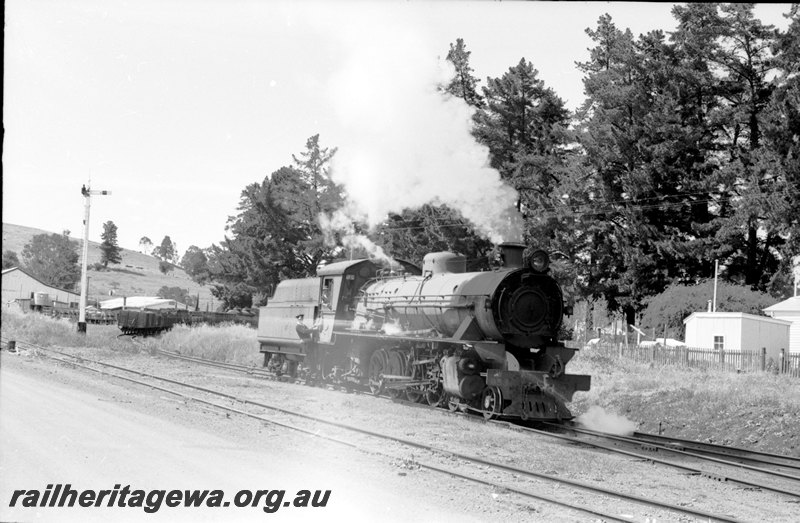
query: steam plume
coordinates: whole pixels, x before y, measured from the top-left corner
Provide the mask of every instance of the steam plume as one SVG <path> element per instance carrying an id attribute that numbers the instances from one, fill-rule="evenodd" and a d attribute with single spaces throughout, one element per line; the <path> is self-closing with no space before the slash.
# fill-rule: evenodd
<path id="1" fill-rule="evenodd" d="M 586 428 L 591 430 L 609 433 L 622 436 L 627 435 L 632 435 L 635 431 L 637 427 L 636 423 L 624 417 L 613 413 L 607 412 L 601 407 L 596 405 L 589 408 L 587 412 L 578 416 L 575 421 Z"/>
<path id="2" fill-rule="evenodd" d="M 398 25 L 374 37 L 365 39 L 363 34 L 348 44 L 349 58 L 330 83 L 330 95 L 343 131 L 336 139 L 338 147 L 332 170 L 333 181 L 344 185 L 351 201 L 370 226 L 378 225 L 390 213 L 400 213 L 403 209 L 419 207 L 427 203 L 444 204 L 456 209 L 475 226 L 477 232 L 495 242 L 521 240 L 521 219 L 515 207 L 517 192 L 502 181 L 498 172 L 488 166 L 488 148 L 478 144 L 470 134 L 472 110 L 462 99 L 444 96 L 436 87 L 447 83 L 454 73 L 450 63 L 437 57 L 443 50 L 425 44 L 422 37 L 411 29 L 405 30 Z"/>
<path id="3" fill-rule="evenodd" d="M 319 217 L 320 226 L 324 236 L 324 240 L 327 245 L 337 245 L 340 243 L 345 248 L 350 249 L 361 248 L 365 250 L 369 258 L 385 262 L 391 265 L 397 265 L 397 262 L 387 255 L 383 249 L 363 235 L 356 233 L 353 226 L 354 218 L 358 213 L 349 208 L 345 208 L 337 211 L 329 215 L 323 213 Z M 337 232 L 339 236 L 339 242 L 336 237 Z"/>

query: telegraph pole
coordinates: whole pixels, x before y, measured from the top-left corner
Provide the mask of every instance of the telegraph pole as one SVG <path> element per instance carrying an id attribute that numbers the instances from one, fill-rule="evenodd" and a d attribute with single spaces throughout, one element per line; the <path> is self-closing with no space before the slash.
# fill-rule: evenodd
<path id="1" fill-rule="evenodd" d="M 713 295 L 712 312 L 716 312 L 717 298 L 717 287 L 718 275 L 719 271 L 718 258 L 715 262 L 715 273 L 714 278 Z"/>
<path id="2" fill-rule="evenodd" d="M 81 291 L 80 299 L 79 318 L 77 330 L 80 333 L 86 334 L 86 309 L 88 290 L 87 262 L 88 256 L 89 228 L 91 195 L 110 195 L 111 191 L 99 190 L 94 191 L 85 185 L 82 187 L 81 192 L 85 200 L 84 233 L 83 241 L 82 256 Z"/>

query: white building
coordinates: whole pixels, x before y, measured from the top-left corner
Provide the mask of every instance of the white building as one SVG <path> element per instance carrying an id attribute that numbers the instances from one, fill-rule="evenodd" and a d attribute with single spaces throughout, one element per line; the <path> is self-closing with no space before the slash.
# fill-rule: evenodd
<path id="1" fill-rule="evenodd" d="M 80 299 L 80 293 L 64 290 L 45 283 L 19 267 L 12 267 L 2 271 L 2 304 L 6 304 L 17 301 L 25 308 L 29 307 L 37 299 L 41 299 L 41 304 L 52 305 L 54 301 L 55 304 L 64 307 L 77 306 Z"/>
<path id="2" fill-rule="evenodd" d="M 791 322 L 789 336 L 788 351 L 796 353 L 800 353 L 800 296 L 795 296 L 764 309 L 765 313 L 773 318 Z"/>
<path id="3" fill-rule="evenodd" d="M 686 346 L 691 347 L 731 351 L 751 351 L 760 350 L 763 346 L 767 351 L 767 357 L 778 360 L 781 349 L 789 350 L 789 330 L 791 323 L 785 320 L 736 312 L 695 312 L 684 320 L 686 335 Z"/>

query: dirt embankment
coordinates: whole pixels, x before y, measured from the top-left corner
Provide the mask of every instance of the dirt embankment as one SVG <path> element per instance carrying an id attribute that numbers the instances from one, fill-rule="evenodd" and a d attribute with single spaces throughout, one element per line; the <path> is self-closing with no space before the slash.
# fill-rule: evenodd
<path id="1" fill-rule="evenodd" d="M 569 367 L 569 372 L 592 374 L 592 387 L 589 392 L 576 394 L 573 411 L 580 413 L 585 412 L 593 405 L 599 405 L 608 412 L 621 415 L 635 423 L 641 432 L 657 433 L 767 452 L 800 457 L 800 379 L 788 376 L 768 373 L 741 374 L 638 364 L 625 360 L 582 353 Z"/>

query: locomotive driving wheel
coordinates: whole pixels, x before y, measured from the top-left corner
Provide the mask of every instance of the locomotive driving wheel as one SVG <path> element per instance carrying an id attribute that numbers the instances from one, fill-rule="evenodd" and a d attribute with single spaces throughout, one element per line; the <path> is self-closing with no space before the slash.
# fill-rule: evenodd
<path id="1" fill-rule="evenodd" d="M 412 386 L 408 387 L 405 391 L 407 399 L 413 403 L 421 403 L 425 396 L 425 392 L 418 386 Z"/>
<path id="2" fill-rule="evenodd" d="M 487 420 L 496 419 L 501 415 L 503 408 L 503 402 L 502 391 L 496 386 L 489 386 L 484 389 L 481 402 L 484 418 Z"/>
<path id="3" fill-rule="evenodd" d="M 441 383 L 436 383 L 435 385 L 431 385 L 425 392 L 425 399 L 429 406 L 436 407 L 443 406 L 445 395 Z"/>
<path id="4" fill-rule="evenodd" d="M 447 404 L 449 412 L 456 412 L 463 409 L 461 407 L 459 398 L 447 394 Z"/>
<path id="5" fill-rule="evenodd" d="M 404 354 L 397 350 L 390 350 L 388 356 L 388 369 L 386 373 L 393 376 L 406 376 L 406 358 Z M 401 398 L 405 391 L 405 389 L 397 388 L 389 388 L 388 391 L 393 398 Z"/>
<path id="6" fill-rule="evenodd" d="M 424 385 L 410 385 L 405 389 L 406 396 L 408 400 L 415 403 L 422 402 L 425 397 L 426 393 Z M 415 381 L 421 381 L 424 377 L 426 367 L 421 365 L 414 365 L 413 356 L 410 356 L 406 367 L 411 369 L 410 374 L 410 378 Z"/>
<path id="7" fill-rule="evenodd" d="M 387 352 L 383 349 L 379 349 L 372 354 L 369 365 L 369 386 L 371 391 L 374 395 L 378 395 L 383 391 L 384 385 L 383 375 L 388 373 L 389 360 Z"/>

